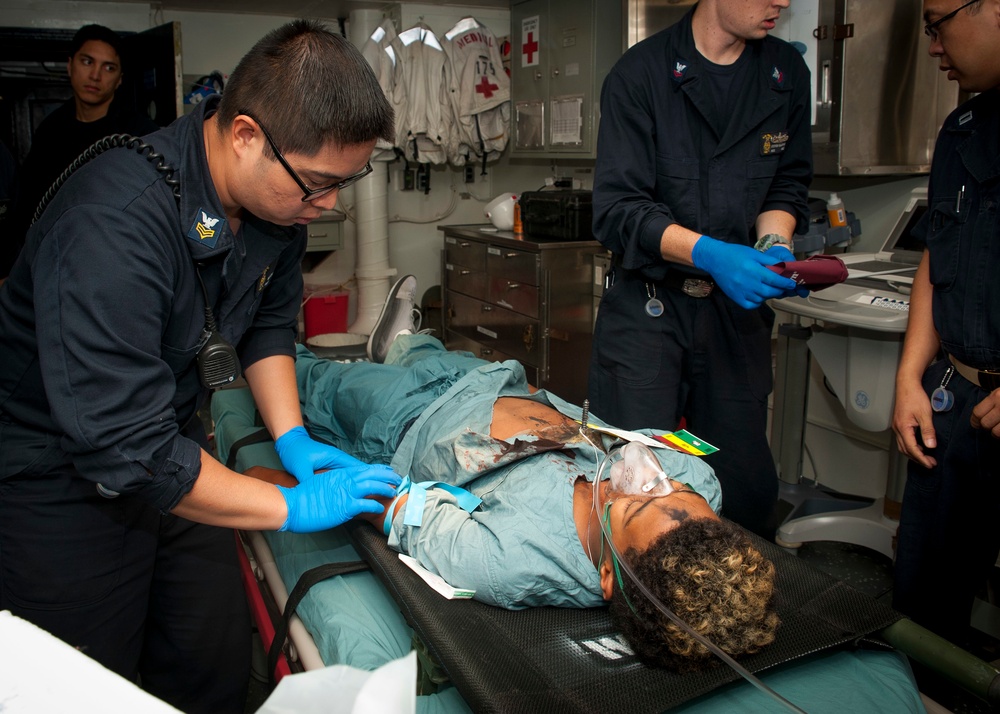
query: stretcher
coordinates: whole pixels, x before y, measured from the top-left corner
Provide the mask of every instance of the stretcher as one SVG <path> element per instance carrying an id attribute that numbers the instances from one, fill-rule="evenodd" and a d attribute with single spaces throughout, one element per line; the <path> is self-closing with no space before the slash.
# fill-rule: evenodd
<path id="1" fill-rule="evenodd" d="M 387 548 L 384 538 L 366 523 L 356 523 L 317 534 L 241 533 L 241 545 L 263 579 L 247 578 L 250 600 L 273 598 L 279 608 L 302 574 L 318 565 L 364 559 L 372 568 L 319 581 L 299 603 L 289 634 L 297 665 L 306 669 L 338 663 L 371 670 L 416 648 L 421 662 L 418 712 L 510 711 L 569 712 L 605 711 L 656 712 L 668 709 L 699 714 L 740 710 L 781 711 L 780 706 L 723 666 L 695 674 L 679 675 L 641 665 L 610 625 L 606 611 L 547 608 L 510 611 L 467 600 L 445 600 L 428 587 Z M 900 619 L 897 613 L 763 541 L 756 543 L 778 566 L 782 624 L 776 644 L 740 662 L 787 699 L 809 712 L 921 712 L 925 710 L 905 656 L 891 649 L 877 634 Z M 215 393 L 212 405 L 217 453 L 239 471 L 254 465 L 281 467 L 270 441 L 252 442 L 263 434 L 248 390 L 234 389 Z M 257 620 L 266 646 L 272 626 Z M 254 614 L 268 620 L 265 607 Z"/>

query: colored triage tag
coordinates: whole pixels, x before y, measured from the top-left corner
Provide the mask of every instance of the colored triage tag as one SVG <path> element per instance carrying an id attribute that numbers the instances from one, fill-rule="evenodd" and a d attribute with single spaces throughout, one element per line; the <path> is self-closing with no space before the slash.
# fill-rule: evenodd
<path id="1" fill-rule="evenodd" d="M 675 432 L 652 437 L 663 442 L 674 448 L 687 453 L 698 456 L 704 456 L 712 454 L 720 450 L 719 449 L 692 434 L 685 429 L 682 429 Z"/>

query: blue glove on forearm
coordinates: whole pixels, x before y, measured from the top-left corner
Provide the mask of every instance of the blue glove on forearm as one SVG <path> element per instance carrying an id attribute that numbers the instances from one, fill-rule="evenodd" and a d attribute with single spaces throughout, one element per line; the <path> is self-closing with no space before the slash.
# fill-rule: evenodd
<path id="1" fill-rule="evenodd" d="M 332 446 L 313 440 L 302 426 L 296 426 L 280 436 L 275 442 L 275 448 L 285 469 L 294 476 L 302 484 L 312 479 L 316 471 L 346 467 L 368 466 L 359 460 Z"/>
<path id="2" fill-rule="evenodd" d="M 772 255 L 767 255 L 748 246 L 726 243 L 703 235 L 696 242 L 692 252 L 692 261 L 696 267 L 709 273 L 724 293 L 745 309 L 758 308 L 765 300 L 783 296 L 797 287 L 794 281 L 779 275 L 765 267 L 781 261 Z"/>
<path id="3" fill-rule="evenodd" d="M 790 262 L 795 261 L 795 255 L 784 245 L 777 244 L 764 251 L 764 255 L 774 256 L 778 262 Z M 801 297 L 808 297 L 809 293 L 809 289 L 803 286 L 796 285 L 794 289 L 785 292 L 779 297 L 790 297 L 794 295 Z"/>
<path id="4" fill-rule="evenodd" d="M 277 486 L 285 500 L 288 510 L 287 518 L 279 530 L 300 533 L 316 532 L 337 526 L 362 513 L 381 513 L 384 509 L 380 503 L 367 497 L 374 496 L 393 498 L 401 479 L 389 467 L 381 465 L 363 465 L 348 467 L 326 472 L 293 488 Z"/>

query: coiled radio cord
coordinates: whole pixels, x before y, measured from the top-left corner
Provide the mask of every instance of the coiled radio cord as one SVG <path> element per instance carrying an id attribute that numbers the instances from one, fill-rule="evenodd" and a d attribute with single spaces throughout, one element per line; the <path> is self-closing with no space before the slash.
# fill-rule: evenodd
<path id="1" fill-rule="evenodd" d="M 180 181 L 174 178 L 175 168 L 166 163 L 162 154 L 158 153 L 151 145 L 144 142 L 140 138 L 125 134 L 117 134 L 103 138 L 89 147 L 66 168 L 44 194 L 39 203 L 32 218 L 32 225 L 40 217 L 59 189 L 76 170 L 103 152 L 113 148 L 123 147 L 131 149 L 146 157 L 151 163 L 155 163 L 155 169 L 164 175 L 164 179 L 171 188 L 175 198 L 180 203 Z"/>

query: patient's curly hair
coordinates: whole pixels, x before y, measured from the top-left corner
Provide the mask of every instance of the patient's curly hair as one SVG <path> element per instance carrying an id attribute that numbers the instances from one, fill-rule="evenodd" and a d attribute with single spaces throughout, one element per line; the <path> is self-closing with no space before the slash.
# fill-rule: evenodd
<path id="1" fill-rule="evenodd" d="M 624 555 L 635 574 L 671 611 L 731 656 L 752 654 L 773 641 L 780 621 L 774 609 L 774 565 L 755 548 L 744 532 L 730 522 L 694 517 L 658 537 L 643 553 L 630 548 Z M 661 613 L 644 595 L 623 571 L 624 595 L 616 581 L 610 607 L 610 616 L 641 660 L 648 664 L 682 672 L 700 670 L 715 660 L 711 652 Z"/>

